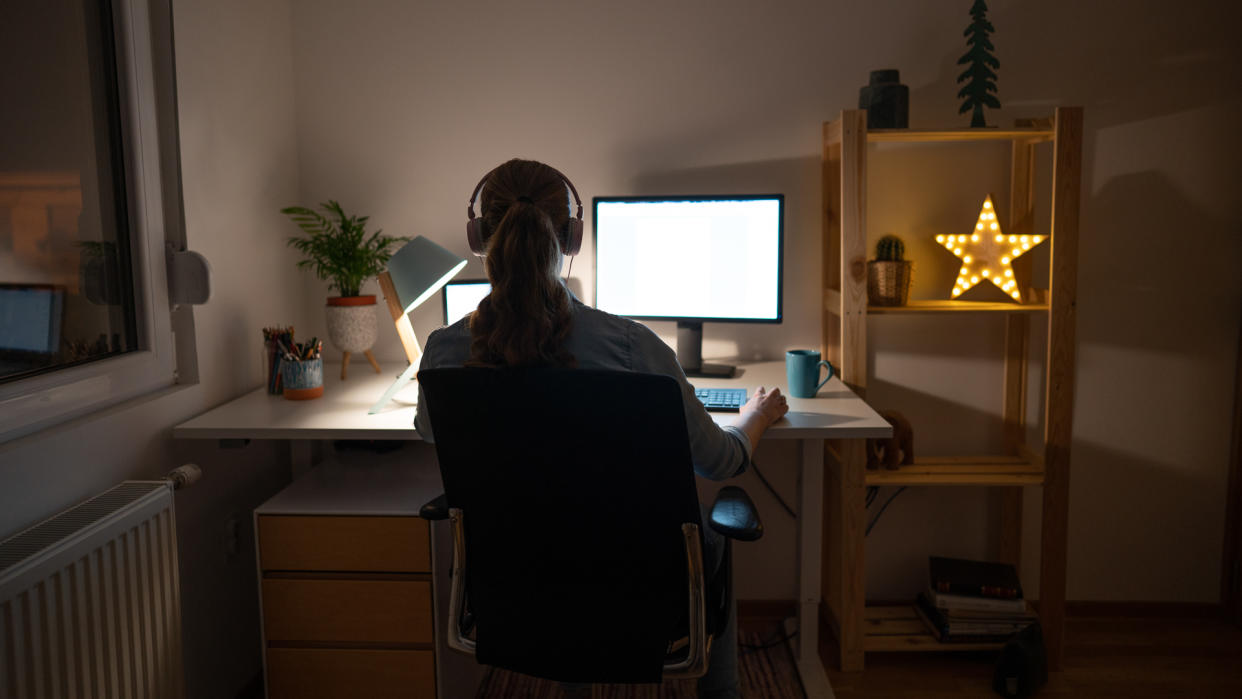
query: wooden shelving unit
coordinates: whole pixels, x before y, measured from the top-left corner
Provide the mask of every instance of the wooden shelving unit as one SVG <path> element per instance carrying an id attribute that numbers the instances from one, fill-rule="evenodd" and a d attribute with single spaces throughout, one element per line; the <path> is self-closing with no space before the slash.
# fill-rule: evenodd
<path id="1" fill-rule="evenodd" d="M 826 453 L 824 589 L 822 615 L 836 636 L 840 666 L 845 671 L 862 670 L 866 652 L 975 650 L 995 647 L 999 644 L 945 644 L 934 639 L 910 605 L 867 605 L 864 574 L 865 494 L 868 486 L 992 486 L 999 503 L 997 560 L 1019 564 L 1023 486 L 1043 485 L 1039 610 L 1051 670 L 1060 668 L 1063 645 L 1069 464 L 1072 413 L 1078 222 L 1081 181 L 1082 109 L 1077 107 L 1058 108 L 1048 128 L 867 131 L 865 110 L 847 110 L 836 120 L 824 124 L 823 143 L 823 354 L 838 367 L 843 381 L 865 398 L 867 383 L 867 315 L 998 313 L 1005 324 L 1003 415 L 1006 454 L 925 458 L 895 470 L 866 470 L 864 447 L 856 441 L 831 444 Z M 1010 207 L 1006 233 L 1032 234 L 1036 184 L 1035 145 L 1052 143 L 1050 261 L 1049 288 L 1038 295 L 1039 303 L 990 303 L 953 300 L 916 301 L 901 307 L 874 307 L 867 304 L 867 143 L 934 143 L 1001 140 L 1011 142 Z M 1043 376 L 1044 406 L 1043 443 L 1026 445 L 1027 351 L 1031 323 L 1047 323 L 1048 345 Z"/>

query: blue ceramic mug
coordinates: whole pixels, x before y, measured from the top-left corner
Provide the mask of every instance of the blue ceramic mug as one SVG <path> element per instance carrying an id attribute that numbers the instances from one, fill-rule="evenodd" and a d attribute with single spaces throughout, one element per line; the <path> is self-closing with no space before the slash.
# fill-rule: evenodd
<path id="1" fill-rule="evenodd" d="M 834 371 L 830 363 L 821 360 L 821 356 L 818 351 L 810 350 L 788 350 L 786 354 L 786 366 L 788 391 L 791 396 L 798 398 L 813 398 L 821 387 L 833 377 Z M 827 376 L 820 382 L 819 377 L 821 367 L 827 367 Z"/>

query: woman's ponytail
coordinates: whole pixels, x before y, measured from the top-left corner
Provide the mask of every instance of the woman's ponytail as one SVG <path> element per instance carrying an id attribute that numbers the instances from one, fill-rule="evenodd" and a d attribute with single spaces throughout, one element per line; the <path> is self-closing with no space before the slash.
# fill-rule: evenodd
<path id="1" fill-rule="evenodd" d="M 490 177 L 482 196 L 482 215 L 489 231 L 485 268 L 492 288 L 471 317 L 471 366 L 574 366 L 575 360 L 565 347 L 571 324 L 570 295 L 558 276 L 561 259 L 560 234 L 568 218 L 568 195 L 560 177 L 553 169 L 536 162 L 513 160 L 501 166 Z"/>

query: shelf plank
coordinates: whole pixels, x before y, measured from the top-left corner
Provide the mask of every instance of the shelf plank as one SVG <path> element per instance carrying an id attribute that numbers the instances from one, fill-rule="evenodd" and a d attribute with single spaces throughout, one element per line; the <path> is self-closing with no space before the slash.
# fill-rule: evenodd
<path id="1" fill-rule="evenodd" d="M 901 466 L 897 469 L 878 469 L 868 470 L 865 475 L 865 483 L 869 486 L 916 485 L 922 486 L 941 485 L 1017 486 L 1042 484 L 1044 477 L 1043 468 L 1019 457 L 1001 456 L 964 456 L 960 457 L 934 457 L 916 458 L 914 464 Z"/>
<path id="2" fill-rule="evenodd" d="M 956 456 L 932 456 L 916 457 L 916 465 L 932 465 L 953 466 L 974 467 L 980 465 L 1002 464 L 1007 465 L 1021 465 L 1031 463 L 1028 459 L 1020 455 L 972 455 Z"/>
<path id="3" fill-rule="evenodd" d="M 864 651 L 907 652 L 912 651 L 939 652 L 967 651 L 1000 649 L 1004 644 L 1000 642 L 984 643 L 942 643 L 932 635 L 912 605 L 867 605 L 864 612 Z"/>
<path id="4" fill-rule="evenodd" d="M 868 305 L 867 314 L 904 314 L 988 312 L 993 313 L 1034 313 L 1048 310 L 1048 304 L 1022 304 L 1002 302 L 977 302 L 953 300 L 915 300 L 903 306 L 878 306 Z"/>
<path id="5" fill-rule="evenodd" d="M 867 132 L 867 142 L 903 142 L 907 143 L 930 142 L 957 142 L 1002 140 L 1035 142 L 1052 141 L 1054 130 L 1035 128 L 991 129 L 874 129 Z"/>

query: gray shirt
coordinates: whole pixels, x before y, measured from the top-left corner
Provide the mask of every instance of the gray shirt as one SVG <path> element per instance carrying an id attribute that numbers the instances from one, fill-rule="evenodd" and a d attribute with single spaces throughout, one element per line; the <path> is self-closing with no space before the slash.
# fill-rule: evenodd
<path id="1" fill-rule="evenodd" d="M 587 306 L 571 296 L 572 325 L 567 341 L 567 349 L 576 358 L 579 368 L 611 370 L 667 375 L 676 379 L 681 387 L 694 471 L 700 476 L 714 480 L 723 480 L 739 474 L 749 466 L 752 446 L 744 432 L 733 426 L 718 426 L 695 396 L 671 348 L 644 325 Z M 471 339 L 467 316 L 450 326 L 436 330 L 428 338 L 420 365 L 420 369 L 463 366 L 469 358 Z M 414 422 L 415 428 L 426 442 L 434 441 L 420 385 L 418 407 Z"/>

